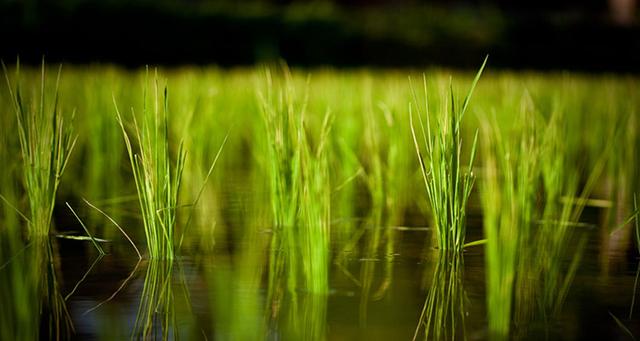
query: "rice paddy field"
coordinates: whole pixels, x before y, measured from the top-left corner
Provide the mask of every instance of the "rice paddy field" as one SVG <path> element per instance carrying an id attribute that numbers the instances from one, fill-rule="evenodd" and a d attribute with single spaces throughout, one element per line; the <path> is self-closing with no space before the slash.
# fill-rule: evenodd
<path id="1" fill-rule="evenodd" d="M 0 95 L 0 340 L 70 339 L 87 340 L 154 339 L 215 340 L 379 340 L 635 339 L 640 336 L 640 310 L 637 306 L 640 244 L 637 199 L 640 189 L 640 80 L 634 76 L 500 71 L 479 62 L 477 73 L 443 69 L 298 69 L 279 64 L 227 69 L 195 66 L 129 69 L 105 65 L 6 65 Z"/>

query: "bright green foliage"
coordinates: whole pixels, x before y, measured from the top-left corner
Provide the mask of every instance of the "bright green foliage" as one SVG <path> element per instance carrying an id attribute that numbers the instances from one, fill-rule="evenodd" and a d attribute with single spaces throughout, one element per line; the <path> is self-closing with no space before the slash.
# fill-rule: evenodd
<path id="1" fill-rule="evenodd" d="M 464 301 L 462 247 L 485 248 L 488 321 L 492 339 L 529 335 L 525 329 L 560 313 L 579 265 L 588 230 L 580 220 L 584 205 L 595 203 L 607 226 L 628 226 L 613 222 L 629 215 L 631 194 L 638 188 L 638 80 L 633 77 L 555 73 L 514 73 L 500 70 L 483 75 L 482 86 L 475 87 L 474 75 L 448 70 L 425 70 L 430 77 L 419 91 L 413 91 L 405 70 L 317 69 L 270 74 L 256 68 L 179 67 L 159 71 L 172 87 L 171 103 L 156 82 L 155 94 L 141 96 L 137 84 L 145 81 L 145 70 L 127 71 L 111 66 L 70 66 L 60 83 L 65 108 L 76 108 L 79 114 L 74 123 L 80 133 L 76 150 L 67 119 L 57 110 L 57 85 L 45 83 L 40 69 L 20 68 L 19 87 L 11 76 L 10 91 L 0 91 L 0 104 L 11 113 L 0 117 L 1 196 L 0 231 L 9 232 L 2 245 L 3 261 L 23 249 L 20 219 L 30 220 L 31 235 L 48 233 L 55 194 L 77 203 L 84 196 L 131 226 L 129 200 L 138 202 L 145 227 L 131 234 L 132 240 L 146 237 L 150 258 L 173 258 L 181 247 L 197 254 L 225 250 L 214 241 L 232 241 L 231 271 L 214 271 L 210 277 L 223 292 L 214 295 L 216 337 L 226 337 L 218 326 L 230 321 L 234 335 L 257 338 L 275 328 L 294 339 L 326 337 L 327 297 L 333 250 L 338 263 L 334 278 L 339 286 L 352 284 L 360 303 L 358 318 L 362 324 L 375 320 L 366 316 L 393 293 L 398 254 L 404 257 L 414 251 L 398 248 L 426 229 L 422 222 L 429 212 L 432 216 L 439 259 L 420 322 L 418 336 L 445 339 L 464 336 Z M 162 328 L 172 329 L 174 297 L 163 291 L 172 273 L 167 261 L 149 267 L 136 335 L 151 337 Z M 3 294 L 25 303 L 2 308 L 21 312 L 6 318 L 7 326 L 20 323 L 28 333 L 40 321 L 29 314 L 40 309 L 38 288 L 17 264 L 4 267 Z M 115 242 L 98 244 L 114 255 L 129 245 L 117 242 L 117 229 L 96 213 L 97 218 L 86 220 L 86 234 Z M 484 238 L 465 244 L 467 217 L 483 218 Z M 473 89 L 473 116 L 468 98 L 459 102 L 452 92 L 452 79 Z M 211 163 L 223 137 L 229 135 L 224 158 L 213 176 Z M 199 209 L 180 216 L 178 196 L 184 201 L 201 198 Z M 268 271 L 269 289 L 265 300 L 259 300 L 264 271 Z M 114 96 L 118 103 L 118 125 L 106 104 Z M 249 295 L 229 281 L 250 279 Z M 251 269 L 237 269 L 241 257 L 251 258 Z M 475 202 L 474 179 L 480 186 L 480 202 Z M 254 229 L 255 241 L 242 239 L 249 229 Z M 478 161 L 473 131 L 479 128 L 478 140 Z M 255 321 L 256 329 L 245 329 L 247 320 Z M 232 308 L 226 321 L 217 317 Z M 184 149 L 178 136 L 188 136 Z M 186 148 L 190 163 L 184 169 Z M 405 116 L 411 99 L 410 120 Z M 481 227 L 470 220 L 469 229 Z M 429 200 L 417 199 L 426 191 Z M 75 162 L 68 160 L 73 147 Z M 256 102 L 256 80 L 260 85 Z"/>
<path id="2" fill-rule="evenodd" d="M 487 239 L 485 250 L 485 262 L 487 269 L 487 302 L 489 329 L 495 338 L 507 338 L 509 334 L 513 305 L 512 301 L 519 253 L 526 231 L 530 227 L 535 201 L 535 180 L 538 175 L 537 170 L 536 148 L 531 130 L 522 129 L 520 141 L 513 141 L 501 133 L 497 128 L 497 124 L 486 119 L 483 128 L 484 179 L 481 194 L 484 217 L 484 232 Z"/>
<path id="3" fill-rule="evenodd" d="M 419 113 L 421 139 L 419 141 L 413 125 L 412 110 L 410 106 L 411 129 L 423 179 L 429 200 L 434 220 L 438 247 L 443 250 L 450 250 L 461 251 L 464 245 L 466 226 L 466 207 L 475 179 L 472 170 L 476 152 L 477 133 L 472 144 L 470 160 L 465 169 L 461 160 L 462 152 L 462 140 L 461 123 L 468 106 L 472 94 L 486 63 L 486 59 L 478 72 L 464 101 L 461 109 L 458 109 L 452 88 L 450 92 L 450 107 L 442 112 L 440 116 L 435 119 L 435 124 L 432 128 L 427 95 L 427 87 L 426 76 L 423 80 L 425 96 L 424 110 L 418 103 L 417 97 L 414 92 L 414 105 Z M 423 121 L 423 110 L 426 114 L 425 125 Z M 426 158 L 422 153 L 423 148 L 426 153 Z"/>
<path id="4" fill-rule="evenodd" d="M 6 67 L 2 64 L 16 117 L 18 135 L 22 160 L 22 170 L 24 187 L 27 193 L 29 205 L 29 235 L 34 238 L 49 235 L 56 194 L 63 174 L 76 141 L 72 127 L 65 119 L 63 114 L 59 111 L 58 104 L 59 99 L 58 88 L 60 81 L 60 68 L 58 72 L 55 88 L 52 92 L 54 98 L 52 104 L 47 95 L 51 91 L 46 88 L 45 66 L 43 62 L 41 74 L 39 100 L 29 100 L 28 94 L 25 100 L 20 84 L 19 63 L 16 67 L 16 86 L 12 85 Z"/>
<path id="5" fill-rule="evenodd" d="M 121 114 L 116 104 L 117 119 L 121 128 L 132 168 L 141 211 L 149 254 L 151 258 L 173 259 L 175 255 L 176 235 L 175 237 L 176 212 L 178 205 L 178 196 L 186 155 L 181 142 L 178 149 L 176 161 L 172 163 L 170 150 L 169 135 L 169 121 L 167 87 L 164 88 L 163 100 L 161 106 L 156 74 L 154 104 L 153 108 L 148 108 L 145 91 L 142 123 L 140 127 L 132 111 L 134 132 L 133 139 L 134 145 L 130 137 Z"/>
<path id="6" fill-rule="evenodd" d="M 602 171 L 605 162 L 602 158 L 586 175 L 586 184 L 579 193 L 578 184 L 581 174 L 579 163 L 576 159 L 575 144 L 568 139 L 570 129 L 566 120 L 557 108 L 547 119 L 538 113 L 530 96 L 526 94 L 522 98 L 521 111 L 512 130 L 508 131 L 497 122 L 495 117 L 482 117 L 483 137 L 484 174 L 481 195 L 483 208 L 484 228 L 486 238 L 487 294 L 490 330 L 497 339 L 510 336 L 512 320 L 522 327 L 515 333 L 526 333 L 526 327 L 535 316 L 546 316 L 558 313 L 566 296 L 579 264 L 586 239 L 574 231 L 580 228 L 579 219 L 587 199 Z M 560 260 L 571 260 L 568 267 L 563 266 Z"/>
<path id="7" fill-rule="evenodd" d="M 270 185 L 274 222 L 270 278 L 270 285 L 284 273 L 286 268 L 288 286 L 291 290 L 300 287 L 315 293 L 323 293 L 327 291 L 327 286 L 330 207 L 331 193 L 329 173 L 329 150 L 328 139 L 333 117 L 329 114 L 325 115 L 316 141 L 311 141 L 306 130 L 306 96 L 301 105 L 296 102 L 291 76 L 285 69 L 284 87 L 277 87 L 267 69 L 267 95 L 261 95 L 263 116 L 266 125 L 267 149 L 266 169 Z M 273 255 L 282 252 L 288 256 L 284 258 Z M 302 283 L 298 284 L 298 278 L 302 278 Z"/>

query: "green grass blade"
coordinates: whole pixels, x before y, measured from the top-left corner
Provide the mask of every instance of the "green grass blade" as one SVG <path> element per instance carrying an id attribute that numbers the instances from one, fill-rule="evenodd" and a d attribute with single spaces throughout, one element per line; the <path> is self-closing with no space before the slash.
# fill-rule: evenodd
<path id="1" fill-rule="evenodd" d="M 105 255 L 106 254 L 102 248 L 97 242 L 91 234 L 85 225 L 73 209 L 68 202 L 65 202 L 66 205 L 78 221 L 89 237 L 92 243 L 101 255 Z"/>

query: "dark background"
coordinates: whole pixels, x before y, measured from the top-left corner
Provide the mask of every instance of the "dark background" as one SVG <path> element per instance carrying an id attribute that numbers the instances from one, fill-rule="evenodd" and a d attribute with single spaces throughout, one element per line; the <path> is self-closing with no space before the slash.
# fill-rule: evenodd
<path id="1" fill-rule="evenodd" d="M 640 30 L 636 0 L 557 0 L 383 1 L 348 0 L 334 1 L 227 1 L 193 0 L 188 1 L 62 0 L 56 1 L 0 0 L 0 58 L 13 61 L 19 54 L 21 61 L 38 63 L 44 55 L 49 62 L 82 63 L 105 62 L 134 67 L 147 64 L 216 64 L 224 66 L 248 65 L 282 59 L 293 65 L 304 66 L 331 65 L 339 67 L 366 66 L 412 67 L 434 65 L 476 69 L 486 54 L 490 55 L 493 68 L 640 73 Z"/>

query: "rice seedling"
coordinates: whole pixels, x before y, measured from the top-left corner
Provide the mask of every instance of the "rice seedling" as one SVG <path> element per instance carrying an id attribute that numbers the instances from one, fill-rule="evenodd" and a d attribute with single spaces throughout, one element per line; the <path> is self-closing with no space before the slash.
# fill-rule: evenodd
<path id="1" fill-rule="evenodd" d="M 509 338 L 513 304 L 514 284 L 518 262 L 519 249 L 523 244 L 523 236 L 529 235 L 526 231 L 530 228 L 535 201 L 535 180 L 538 175 L 537 150 L 531 125 L 526 125 L 520 131 L 521 139 L 513 141 L 503 135 L 494 119 L 485 118 L 483 126 L 483 141 L 482 148 L 484 172 L 481 194 L 481 199 L 483 208 L 484 232 L 486 238 L 485 253 L 488 321 L 492 338 Z"/>
<path id="2" fill-rule="evenodd" d="M 159 85 L 156 71 L 154 86 L 154 95 L 153 108 L 147 108 L 147 100 L 146 87 L 143 97 L 142 123 L 139 127 L 132 109 L 133 128 L 134 132 L 133 139 L 137 146 L 133 145 L 132 140 L 125 126 L 125 122 L 114 98 L 114 104 L 116 108 L 117 120 L 121 128 L 133 173 L 144 227 L 149 255 L 153 258 L 174 259 L 176 248 L 175 226 L 176 222 L 176 211 L 178 207 L 178 197 L 186 155 L 182 142 L 179 145 L 175 162 L 172 162 L 171 151 L 169 140 L 169 120 L 167 87 L 163 90 L 162 105 L 160 103 Z"/>
<path id="3" fill-rule="evenodd" d="M 239 101 L 234 97 L 239 95 L 226 89 L 238 91 L 238 87 L 233 85 L 231 79 L 223 85 L 220 73 L 215 71 L 202 74 L 188 71 L 170 72 L 166 75 L 172 83 L 172 114 L 182 119 L 172 121 L 172 133 L 176 136 L 184 136 L 185 147 L 189 152 L 189 162 L 185 164 L 184 177 L 181 196 L 184 201 L 198 201 L 199 205 L 190 210 L 188 217 L 179 218 L 180 226 L 185 226 L 181 235 L 198 236 L 194 238 L 180 239 L 187 242 L 182 246 L 192 251 L 209 253 L 213 250 L 217 238 L 225 240 L 228 230 L 222 224 L 226 223 L 220 215 L 220 208 L 226 204 L 220 197 L 224 195 L 220 190 L 225 182 L 232 175 L 224 173 L 226 165 L 221 170 L 218 165 L 215 174 L 210 173 L 213 155 L 218 158 L 222 150 L 222 146 L 232 145 L 240 141 L 245 129 L 238 129 L 239 126 L 251 128 L 252 124 L 243 122 L 246 115 L 235 115 L 236 105 L 249 101 Z M 227 163 L 241 158 L 226 157 L 216 161 Z M 234 176 L 241 170 L 235 167 Z M 229 123 L 229 117 L 234 117 L 235 121 Z M 226 139 L 231 135 L 232 139 Z"/>
<path id="4" fill-rule="evenodd" d="M 605 167 L 610 146 L 593 153 L 593 164 L 588 168 L 581 154 L 581 143 L 573 132 L 571 120 L 557 99 L 548 104 L 550 113 L 540 112 L 527 90 L 521 98 L 520 113 L 510 131 L 494 117 L 480 117 L 485 138 L 483 148 L 485 170 L 481 197 L 483 208 L 484 229 L 487 240 L 485 260 L 488 274 L 487 278 L 489 327 L 495 338 L 520 337 L 527 335 L 527 327 L 535 318 L 544 321 L 559 314 L 581 261 L 587 240 L 585 232 L 588 225 L 580 223 L 580 217 Z M 563 264 L 563 260 L 569 260 L 568 267 Z"/>
<path id="5" fill-rule="evenodd" d="M 551 107 L 552 113 L 548 119 L 541 118 L 536 129 L 539 149 L 540 180 L 544 189 L 544 196 L 535 213 L 537 220 L 534 228 L 529 231 L 521 250 L 518 273 L 515 322 L 526 327 L 530 320 L 541 317 L 545 319 L 559 315 L 583 256 L 587 242 L 587 231 L 592 227 L 579 221 L 582 214 L 602 176 L 611 154 L 612 144 L 598 148 L 589 169 L 580 155 L 580 143 L 576 134 L 572 134 L 573 125 L 567 117 L 567 108 L 563 107 L 561 100 L 556 99 Z M 569 260 L 568 266 L 562 265 L 562 260 Z M 615 135 L 616 128 L 609 133 Z M 525 328 L 520 333 L 527 333 Z"/>
<path id="6" fill-rule="evenodd" d="M 558 108 L 553 111 L 548 119 L 538 113 L 529 94 L 525 93 L 521 100 L 521 111 L 512 134 L 508 135 L 499 126 L 495 118 L 483 117 L 483 130 L 487 138 L 483 148 L 485 172 L 482 194 L 485 235 L 487 239 L 486 252 L 488 303 L 490 330 L 498 337 L 509 337 L 512 318 L 515 324 L 524 327 L 518 333 L 525 333 L 527 325 L 534 316 L 545 316 L 558 313 L 579 264 L 586 240 L 584 235 L 573 248 L 568 246 L 575 239 L 573 230 L 580 227 L 578 221 L 585 203 L 602 169 L 603 162 L 589 174 L 584 188 L 578 194 L 578 182 L 580 178 L 579 162 L 571 160 L 575 144 L 568 140 L 569 125 Z M 568 269 L 561 266 L 560 259 L 571 259 Z M 542 198 L 537 193 L 540 185 L 544 189 Z M 577 199 L 567 201 L 567 197 Z"/>
<path id="7" fill-rule="evenodd" d="M 33 238 L 47 236 L 50 230 L 52 216 L 59 184 L 67 166 L 72 151 L 77 139 L 74 135 L 71 123 L 65 119 L 59 108 L 59 96 L 58 89 L 60 81 L 61 66 L 58 70 L 52 102 L 47 96 L 46 77 L 46 68 L 43 60 L 41 71 L 39 100 L 30 100 L 27 92 L 25 98 L 20 85 L 20 67 L 19 60 L 16 66 L 15 86 L 10 80 L 6 66 L 2 63 L 4 73 L 16 118 L 18 137 L 22 160 L 22 178 L 24 187 L 27 193 L 29 208 L 29 221 L 28 228 L 29 236 Z"/>
<path id="8" fill-rule="evenodd" d="M 409 107 L 411 130 L 425 187 L 431 208 L 436 232 L 437 246 L 443 250 L 461 251 L 464 245 L 466 222 L 466 207 L 473 185 L 475 177 L 472 170 L 476 152 L 477 133 L 472 144 L 469 163 L 465 170 L 461 161 L 462 147 L 462 140 L 461 123 L 470 102 L 471 96 L 487 62 L 486 58 L 475 77 L 460 109 L 458 109 L 452 87 L 450 91 L 450 107 L 444 109 L 441 115 L 435 119 L 435 124 L 432 130 L 427 93 L 427 84 L 426 77 L 422 77 L 425 96 L 425 103 L 423 108 L 418 103 L 417 95 L 413 92 L 413 106 Z M 414 128 L 412 111 L 414 106 L 419 116 L 421 140 L 419 140 Z"/>
<path id="9" fill-rule="evenodd" d="M 137 208 L 100 211 L 86 225 L 86 234 L 112 239 L 110 254 L 136 256 L 132 252 L 118 253 L 126 244 L 105 236 L 100 223 L 141 215 L 145 228 L 125 236 L 130 242 L 146 235 L 149 258 L 171 259 L 182 250 L 195 254 L 199 265 L 210 260 L 197 257 L 203 253 L 221 253 L 205 276 L 210 314 L 204 316 L 203 334 L 213 337 L 319 339 L 336 336 L 334 304 L 348 300 L 353 309 L 351 322 L 369 330 L 383 319 L 394 323 L 393 332 L 413 334 L 420 307 L 424 309 L 415 338 L 446 339 L 470 337 L 464 326 L 483 327 L 486 321 L 472 314 L 481 304 L 466 304 L 465 288 L 472 302 L 482 299 L 486 287 L 490 339 L 529 337 L 541 323 L 566 323 L 578 307 L 571 292 L 576 274 L 594 270 L 581 265 L 595 250 L 584 247 L 596 221 L 624 218 L 631 206 L 627 197 L 635 186 L 637 133 L 635 79 L 621 80 L 597 76 L 498 72 L 482 76 L 484 85 L 462 73 L 454 75 L 473 84 L 466 99 L 454 95 L 447 71 L 429 70 L 433 76 L 414 91 L 402 71 L 313 69 L 313 80 L 297 72 L 261 73 L 252 68 L 227 69 L 188 67 L 165 70 L 172 87 L 170 102 L 156 79 L 155 90 L 144 91 L 144 107 L 130 114 L 126 110 L 141 98 L 128 84 L 143 80 L 146 72 L 72 66 L 60 81 L 60 93 L 78 92 L 79 96 L 59 102 L 82 113 L 73 123 L 82 133 L 73 152 L 80 162 L 69 162 L 56 196 L 74 202 L 80 188 L 99 207 L 128 199 L 118 194 L 135 184 Z M 17 115 L 0 116 L 0 159 L 5 167 L 0 174 L 3 208 L 0 214 L 1 257 L 14 257 L 23 247 L 18 210 L 32 200 L 16 181 L 20 163 Z M 179 268 L 158 261 L 148 267 L 133 338 L 178 337 L 177 324 L 183 331 L 178 292 L 168 284 Z M 417 290 L 404 292 L 405 285 L 416 286 L 415 269 L 423 263 L 413 238 L 426 229 L 421 222 L 430 210 L 438 258 L 426 298 L 417 298 Z M 19 309 L 19 304 L 3 305 L 9 299 L 23 300 L 24 313 L 47 306 L 37 302 L 28 277 L 3 260 L 0 271 L 11 269 L 10 279 L 0 277 L 5 291 L 0 319 Z M 461 251 L 482 212 L 486 247 L 485 267 L 476 271 L 476 254 L 469 252 L 463 264 Z M 0 104 L 16 106 L 16 92 L 40 87 L 38 71 L 22 68 L 18 87 L 11 76 L 11 96 L 0 93 Z M 221 140 L 229 131 L 230 158 L 223 158 L 223 172 L 211 175 L 210 163 Z M 99 306 L 98 320 L 114 315 L 122 301 L 109 299 Z M 406 301 L 407 325 L 395 323 L 387 314 Z M 19 317 L 4 319 L 34 332 L 40 319 Z M 201 197 L 201 209 L 181 214 L 179 202 Z M 104 109 L 110 93 L 117 99 L 117 125 L 107 126 L 114 116 Z M 602 208 L 581 209 L 598 200 L 615 209 L 605 220 Z M 54 104 L 53 85 L 46 83 L 45 110 Z M 1 338 L 37 338 L 41 335 L 18 334 L 11 328 Z M 478 117 L 480 133 L 475 141 L 472 110 L 488 115 Z M 481 201 L 475 202 L 474 173 L 478 173 Z M 135 282 L 135 272 L 118 286 L 120 292 Z M 266 79 L 256 102 L 253 82 Z M 39 104 L 22 101 L 26 117 Z M 408 97 L 412 99 L 409 121 L 403 118 Z M 332 272 L 332 252 L 337 252 L 338 271 Z M 77 286 L 64 292 L 85 294 L 83 285 Z M 425 191 L 429 200 L 408 200 Z M 464 266 L 473 273 L 462 283 Z M 250 228 L 257 238 L 243 238 Z M 428 89 L 429 101 L 418 101 Z M 63 219 L 50 225 L 65 228 Z M 629 247 L 629 239 L 614 242 Z M 624 283 L 634 285 L 631 273 Z M 189 149 L 189 165 L 185 161 L 185 149 Z M 110 318 L 126 326 L 124 318 Z M 210 174 L 212 184 L 203 188 Z"/>
<path id="10" fill-rule="evenodd" d="M 314 149 L 307 134 L 305 123 L 307 116 L 305 112 L 306 96 L 300 106 L 295 102 L 291 75 L 285 67 L 284 78 L 284 86 L 274 94 L 271 89 L 278 89 L 274 84 L 269 70 L 266 71 L 267 84 L 266 95 L 260 94 L 263 115 L 266 126 L 267 150 L 267 169 L 271 192 L 271 200 L 274 219 L 274 228 L 271 259 L 270 286 L 275 286 L 274 279 L 282 278 L 281 274 L 287 268 L 287 283 L 290 290 L 300 287 L 315 293 L 326 293 L 328 282 L 328 252 L 331 190 L 329 175 L 329 153 L 328 144 L 332 118 L 328 112 L 324 117 L 320 132 Z M 287 254 L 286 260 L 275 256 L 281 252 Z M 302 284 L 298 284 L 298 277 L 302 278 Z"/>
<path id="11" fill-rule="evenodd" d="M 602 166 L 597 166 L 586 174 L 586 182 L 583 188 L 579 190 L 579 181 L 583 172 L 579 160 L 575 159 L 576 151 L 572 150 L 577 144 L 571 140 L 570 125 L 563 116 L 563 111 L 559 108 L 555 108 L 547 122 L 541 121 L 537 128 L 539 150 L 538 159 L 541 180 L 544 191 L 542 207 L 537 209 L 536 216 L 539 220 L 526 238 L 534 246 L 527 248 L 523 243 L 520 269 L 525 269 L 529 271 L 519 271 L 520 288 L 537 288 L 533 294 L 540 306 L 539 315 L 557 315 L 563 303 L 580 261 L 586 241 L 585 228 L 579 222 L 582 211 L 596 181 L 601 176 Z M 569 268 L 562 267 L 560 259 L 570 259 Z M 518 304 L 522 307 L 535 307 L 534 302 Z M 577 198 L 573 203 L 562 198 Z M 532 279 L 541 285 L 530 285 Z M 529 279 L 524 278 L 529 272 Z M 602 158 L 600 164 L 604 165 Z M 521 307 L 516 310 L 523 311 Z"/>

